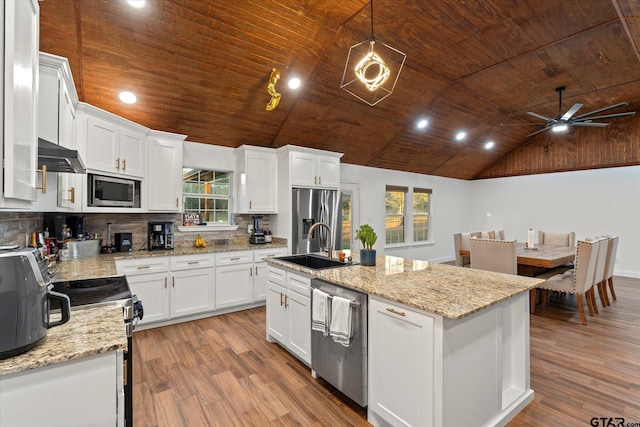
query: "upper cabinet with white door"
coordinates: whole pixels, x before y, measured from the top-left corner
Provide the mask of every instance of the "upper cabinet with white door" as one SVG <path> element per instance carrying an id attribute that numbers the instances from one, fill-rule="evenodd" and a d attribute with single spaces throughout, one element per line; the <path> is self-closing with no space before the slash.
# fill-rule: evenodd
<path id="1" fill-rule="evenodd" d="M 95 171 L 140 178 L 144 178 L 146 173 L 147 156 L 146 138 L 147 128 L 105 111 L 81 102 L 80 107 L 86 114 L 86 118 L 84 138 L 86 142 L 86 166 L 89 171 Z"/>
<path id="2" fill-rule="evenodd" d="M 257 213 L 270 214 L 277 213 L 277 189 L 278 183 L 277 179 L 278 163 L 276 151 L 268 148 L 249 146 L 243 145 L 235 150 L 236 158 L 236 213 Z"/>
<path id="3" fill-rule="evenodd" d="M 159 131 L 150 131 L 148 139 L 148 171 L 146 183 L 148 198 L 148 211 L 177 212 L 181 211 L 182 203 L 182 146 L 186 135 L 173 134 Z"/>
<path id="4" fill-rule="evenodd" d="M 0 207 L 15 208 L 28 208 L 36 198 L 37 136 L 38 59 L 39 39 L 39 6 L 37 0 L 13 1 L 2 0 L 0 7 L 0 20 L 3 24 L 2 42 L 0 46 L 4 64 L 1 68 L 4 84 L 0 91 L 3 101 L 1 102 L 3 127 L 2 149 L 3 153 L 3 172 L 0 177 L 0 184 L 3 190 L 0 200 Z"/>
<path id="5" fill-rule="evenodd" d="M 340 185 L 340 158 L 343 154 L 321 151 L 322 150 L 307 149 L 300 147 L 292 147 L 289 151 L 290 173 L 291 187 L 311 187 L 337 189 Z"/>
<path id="6" fill-rule="evenodd" d="M 38 137 L 70 149 L 77 150 L 77 144 L 75 136 L 75 105 L 79 102 L 68 61 L 66 58 L 40 52 L 39 74 Z M 43 210 L 50 210 L 79 211 L 81 207 L 81 200 L 79 192 L 82 175 L 70 173 L 56 173 L 57 195 L 55 205 Z M 55 190 L 54 186 L 51 190 Z"/>

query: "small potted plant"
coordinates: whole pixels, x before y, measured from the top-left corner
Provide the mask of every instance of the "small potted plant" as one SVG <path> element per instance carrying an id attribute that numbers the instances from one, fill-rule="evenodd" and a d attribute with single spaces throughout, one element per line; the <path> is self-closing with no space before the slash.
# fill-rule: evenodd
<path id="1" fill-rule="evenodd" d="M 359 228 L 356 233 L 356 238 L 361 241 L 362 245 L 362 249 L 360 251 L 360 261 L 361 265 L 370 266 L 376 266 L 376 252 L 373 246 L 377 240 L 377 236 L 375 232 L 371 226 L 367 224 L 362 224 Z"/>

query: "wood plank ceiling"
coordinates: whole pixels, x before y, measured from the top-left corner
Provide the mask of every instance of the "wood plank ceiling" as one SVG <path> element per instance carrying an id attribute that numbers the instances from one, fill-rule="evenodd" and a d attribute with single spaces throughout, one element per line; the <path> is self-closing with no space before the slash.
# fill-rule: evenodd
<path id="1" fill-rule="evenodd" d="M 342 162 L 470 180 L 528 142 L 533 126 L 499 126 L 503 123 L 540 123 L 526 113 L 530 110 L 554 118 L 559 111 L 555 87 L 564 86 L 563 111 L 577 102 L 585 104 L 580 114 L 626 100 L 631 106 L 613 112 L 640 110 L 640 7 L 636 0 L 484 0 L 480 1 L 374 0 L 374 26 L 376 39 L 408 54 L 394 93 L 372 108 L 339 88 L 349 47 L 370 37 L 370 9 L 367 0 L 148 0 L 144 9 L 134 9 L 124 0 L 42 1 L 40 50 L 69 58 L 80 100 L 157 130 L 186 134 L 189 141 L 235 147 L 245 144 L 274 147 L 290 144 L 345 153 Z M 283 94 L 279 106 L 272 112 L 264 110 L 270 98 L 265 88 L 272 68 L 278 68 L 282 76 L 275 88 Z M 121 104 L 116 96 L 124 88 L 136 93 L 139 101 L 132 106 Z M 287 88 L 286 81 L 295 74 L 304 82 L 297 92 Z M 457 130 L 466 130 L 469 136 L 461 143 L 452 139 Z M 418 131 L 415 122 L 423 116 L 429 120 L 428 128 Z M 604 129 L 571 128 L 573 138 L 584 132 Z M 488 139 L 496 142 L 493 151 L 482 148 Z M 639 120 L 638 116 L 613 120 Z"/>

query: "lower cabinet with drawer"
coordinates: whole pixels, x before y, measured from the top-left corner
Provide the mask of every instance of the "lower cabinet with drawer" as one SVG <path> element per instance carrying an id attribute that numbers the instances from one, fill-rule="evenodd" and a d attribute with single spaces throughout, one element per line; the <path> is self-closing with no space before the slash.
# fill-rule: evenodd
<path id="1" fill-rule="evenodd" d="M 311 366 L 311 323 L 310 278 L 300 274 L 268 265 L 267 297 L 266 308 L 267 340 L 271 342 L 277 341 L 290 352 L 306 364 Z"/>

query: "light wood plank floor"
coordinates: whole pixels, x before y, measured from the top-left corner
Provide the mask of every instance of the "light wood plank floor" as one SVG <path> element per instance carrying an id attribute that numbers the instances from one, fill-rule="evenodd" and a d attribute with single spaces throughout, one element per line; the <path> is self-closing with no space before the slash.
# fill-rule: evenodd
<path id="1" fill-rule="evenodd" d="M 134 336 L 134 423 L 136 427 L 153 426 L 188 427 L 205 426 L 367 426 L 365 412 L 343 397 L 325 381 L 312 379 L 308 368 L 280 347 L 265 341 L 265 308 L 260 308 L 166 327 L 136 332 Z M 609 308 L 600 308 L 600 314 L 589 318 L 589 326 L 581 325 L 574 296 L 553 299 L 547 307 L 537 307 L 531 318 L 531 383 L 536 395 L 533 401 L 508 426 L 588 426 L 592 417 L 624 417 L 626 423 L 640 423 L 640 280 L 615 277 L 617 300 Z"/>

